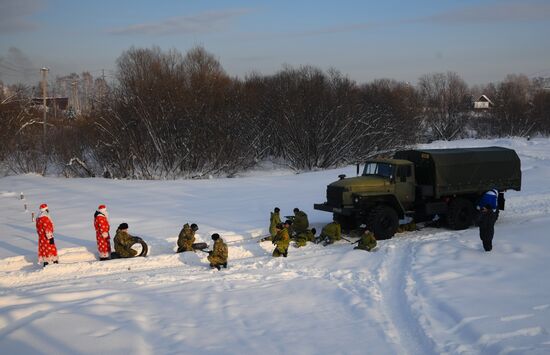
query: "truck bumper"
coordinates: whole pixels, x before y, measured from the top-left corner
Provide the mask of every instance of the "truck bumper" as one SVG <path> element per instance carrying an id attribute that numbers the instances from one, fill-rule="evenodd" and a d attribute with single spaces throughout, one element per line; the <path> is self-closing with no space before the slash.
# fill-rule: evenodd
<path id="1" fill-rule="evenodd" d="M 325 203 L 321 203 L 323 204 L 314 204 L 314 209 L 343 215 L 350 216 L 354 214 L 354 210 L 349 208 L 340 208 L 331 206 Z"/>

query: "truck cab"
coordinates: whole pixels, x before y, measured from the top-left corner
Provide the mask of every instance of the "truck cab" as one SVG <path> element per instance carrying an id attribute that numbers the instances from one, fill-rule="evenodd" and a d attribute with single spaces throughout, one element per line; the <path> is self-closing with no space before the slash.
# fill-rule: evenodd
<path id="1" fill-rule="evenodd" d="M 361 175 L 356 177 L 348 178 L 341 176 L 339 180 L 332 183 L 327 187 L 327 202 L 313 205 L 315 209 L 331 212 L 349 229 L 358 224 L 363 223 L 375 225 L 378 232 L 377 237 L 393 236 L 398 227 L 398 222 L 415 203 L 415 181 L 414 166 L 412 162 L 401 159 L 374 159 L 366 162 Z"/>

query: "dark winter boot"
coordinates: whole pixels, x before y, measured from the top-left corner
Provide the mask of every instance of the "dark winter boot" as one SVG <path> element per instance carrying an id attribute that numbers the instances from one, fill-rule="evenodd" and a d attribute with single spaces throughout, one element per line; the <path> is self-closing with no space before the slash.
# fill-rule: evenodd
<path id="1" fill-rule="evenodd" d="M 100 257 L 99 260 L 101 261 L 105 261 L 111 259 L 108 257 Z"/>
<path id="2" fill-rule="evenodd" d="M 58 261 L 57 260 L 52 263 L 57 264 L 58 264 Z"/>
<path id="3" fill-rule="evenodd" d="M 282 256 L 286 258 L 288 253 L 288 248 L 287 251 L 286 249 L 282 255 L 284 255 Z"/>
<path id="4" fill-rule="evenodd" d="M 46 267 L 49 263 L 48 262 L 44 262 L 43 265 L 43 267 Z"/>
<path id="5" fill-rule="evenodd" d="M 224 267 L 222 268 L 227 268 L 227 262 L 222 265 Z"/>

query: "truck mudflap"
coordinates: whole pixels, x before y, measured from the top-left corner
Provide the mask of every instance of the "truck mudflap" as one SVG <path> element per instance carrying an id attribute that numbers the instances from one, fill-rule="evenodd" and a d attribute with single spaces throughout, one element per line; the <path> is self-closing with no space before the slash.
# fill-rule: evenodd
<path id="1" fill-rule="evenodd" d="M 323 211 L 328 212 L 336 213 L 337 214 L 349 216 L 353 215 L 353 210 L 351 209 L 334 207 L 327 204 L 327 203 L 324 203 L 320 204 L 314 204 L 314 209 Z"/>

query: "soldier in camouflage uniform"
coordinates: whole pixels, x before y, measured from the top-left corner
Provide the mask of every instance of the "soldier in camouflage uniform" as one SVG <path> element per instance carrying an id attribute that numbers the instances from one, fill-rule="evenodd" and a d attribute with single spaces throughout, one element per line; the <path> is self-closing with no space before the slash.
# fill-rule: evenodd
<path id="1" fill-rule="evenodd" d="M 114 238 L 114 245 L 115 251 L 117 256 L 121 258 L 129 258 L 137 256 L 137 251 L 131 248 L 134 243 L 135 245 L 135 237 L 128 233 L 128 223 L 121 223 L 117 229 L 116 234 Z"/>
<path id="2" fill-rule="evenodd" d="M 269 227 L 270 237 L 264 238 L 264 240 L 272 240 L 272 238 L 276 236 L 277 232 L 276 230 L 276 226 L 280 223 L 281 223 L 280 213 L 280 209 L 277 207 L 275 207 L 273 212 L 270 213 L 270 225 Z"/>
<path id="3" fill-rule="evenodd" d="M 287 229 L 289 225 L 287 220 L 284 224 L 281 223 L 277 225 L 276 230 L 277 228 L 277 233 L 272 242 L 276 246 L 273 252 L 273 257 L 281 257 L 279 256 L 287 257 L 288 250 L 290 239 Z"/>
<path id="4" fill-rule="evenodd" d="M 183 227 L 179 234 L 177 244 L 178 248 L 177 253 L 188 251 L 194 251 L 193 246 L 194 241 L 195 243 L 195 233 L 198 229 L 198 226 L 194 223 L 190 225 L 187 222 Z"/>
<path id="5" fill-rule="evenodd" d="M 293 232 L 297 235 L 301 233 L 306 232 L 309 226 L 308 216 L 305 212 L 301 211 L 298 208 L 294 208 L 293 213 L 294 211 L 294 215 L 292 219 L 292 228 Z"/>
<path id="6" fill-rule="evenodd" d="M 370 251 L 376 247 L 377 246 L 377 242 L 375 237 L 373 233 L 367 229 L 366 228 L 358 244 L 354 249 L 358 249 L 363 250 Z"/>
<path id="7" fill-rule="evenodd" d="M 401 233 L 411 231 L 416 231 L 416 224 L 414 221 L 410 221 L 410 222 L 405 224 L 399 225 L 398 229 L 397 229 L 396 233 Z"/>
<path id="8" fill-rule="evenodd" d="M 220 237 L 218 233 L 214 233 L 210 238 L 214 241 L 213 250 L 209 254 L 207 258 L 210 263 L 210 267 L 213 268 L 221 269 L 221 267 L 227 268 L 228 252 L 228 247 Z"/>
<path id="9" fill-rule="evenodd" d="M 294 238 L 295 242 L 295 246 L 298 248 L 306 245 L 308 241 L 312 242 L 315 238 L 316 229 L 312 227 L 312 229 L 305 230 L 307 231 L 299 234 Z"/>
<path id="10" fill-rule="evenodd" d="M 316 240 L 320 241 L 325 240 L 326 245 L 331 244 L 341 239 L 341 226 L 336 218 L 334 218 L 332 222 L 323 227 L 323 228 L 318 239 Z"/>

